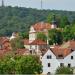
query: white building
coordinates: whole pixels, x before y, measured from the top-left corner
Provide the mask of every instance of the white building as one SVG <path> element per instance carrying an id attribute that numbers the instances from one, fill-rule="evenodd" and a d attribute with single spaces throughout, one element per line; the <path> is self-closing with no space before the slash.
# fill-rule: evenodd
<path id="1" fill-rule="evenodd" d="M 35 41 L 29 42 L 28 38 L 27 40 L 26 38 L 24 41 L 24 46 L 25 48 L 30 50 L 31 52 L 39 54 L 41 49 L 43 49 L 47 48 L 47 43 L 39 39 L 33 40 Z"/>
<path id="2" fill-rule="evenodd" d="M 11 40 L 19 36 L 20 35 L 16 32 L 13 32 L 11 38 L 10 36 L 10 40 Z"/>
<path id="3" fill-rule="evenodd" d="M 30 50 L 37 50 L 37 53 L 39 49 L 40 50 L 42 48 L 46 48 L 47 47 L 47 43 L 41 40 L 37 39 L 37 33 L 41 32 L 45 34 L 46 35 L 48 35 L 48 30 L 55 28 L 56 28 L 56 24 L 45 23 L 43 22 L 39 22 L 35 24 L 30 27 L 29 35 L 29 39 L 25 39 L 24 42 L 24 47 Z M 48 41 L 47 40 L 47 42 L 48 42 Z"/>
<path id="4" fill-rule="evenodd" d="M 70 48 L 63 48 L 59 47 L 55 47 L 51 49 L 49 49 L 45 52 L 43 56 L 41 56 L 41 60 L 43 67 L 43 74 L 54 74 L 55 73 L 57 68 L 61 66 L 75 67 L 75 50 L 73 50 Z"/>
<path id="5" fill-rule="evenodd" d="M 31 42 L 36 39 L 37 39 L 37 33 L 42 32 L 46 35 L 48 34 L 48 30 L 52 29 L 57 28 L 56 24 L 51 23 L 53 24 L 48 23 L 40 22 L 38 23 L 37 23 L 30 27 L 29 36 L 29 42 Z"/>

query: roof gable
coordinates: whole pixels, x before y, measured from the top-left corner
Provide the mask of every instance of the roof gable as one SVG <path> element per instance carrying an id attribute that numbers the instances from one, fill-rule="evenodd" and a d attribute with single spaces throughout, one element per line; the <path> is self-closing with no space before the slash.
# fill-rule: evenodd
<path id="1" fill-rule="evenodd" d="M 48 49 L 45 53 L 42 58 L 43 59 L 46 57 L 44 56 L 51 55 L 53 57 L 51 58 L 56 58 L 56 57 L 52 51 L 50 50 L 52 49 Z"/>

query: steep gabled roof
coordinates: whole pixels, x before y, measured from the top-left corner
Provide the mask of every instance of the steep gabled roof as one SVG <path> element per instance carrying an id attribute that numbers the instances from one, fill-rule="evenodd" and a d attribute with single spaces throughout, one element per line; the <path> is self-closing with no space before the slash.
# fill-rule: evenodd
<path id="1" fill-rule="evenodd" d="M 73 52 L 70 48 L 52 48 L 51 50 L 57 58 L 64 58 L 68 55 Z"/>

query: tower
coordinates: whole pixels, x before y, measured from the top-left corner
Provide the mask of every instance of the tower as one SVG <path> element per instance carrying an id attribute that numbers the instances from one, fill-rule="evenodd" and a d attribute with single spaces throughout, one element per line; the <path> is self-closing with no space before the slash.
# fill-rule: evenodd
<path id="1" fill-rule="evenodd" d="M 52 29 L 57 28 L 57 23 L 55 15 L 53 15 L 53 18 L 51 27 Z"/>
<path id="2" fill-rule="evenodd" d="M 4 7 L 4 0 L 2 0 L 2 7 Z"/>

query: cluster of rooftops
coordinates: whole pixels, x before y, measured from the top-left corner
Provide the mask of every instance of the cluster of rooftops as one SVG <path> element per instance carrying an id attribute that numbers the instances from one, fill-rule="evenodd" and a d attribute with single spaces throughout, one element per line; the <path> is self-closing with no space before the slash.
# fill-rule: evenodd
<path id="1" fill-rule="evenodd" d="M 49 49 L 50 47 L 50 49 L 54 54 L 57 58 L 64 58 L 65 57 L 71 53 L 75 50 L 75 41 L 73 40 L 66 42 L 60 46 L 58 45 L 56 45 L 48 47 Z M 0 37 L 0 56 L 1 56 L 11 51 L 12 49 L 10 41 L 7 37 Z M 30 45 L 43 45 L 43 44 L 47 45 L 47 43 L 43 41 L 39 40 L 34 40 L 33 42 L 29 44 L 27 41 L 27 43 Z M 29 50 L 28 50 L 24 48 L 25 49 L 17 49 L 17 52 L 15 53 L 22 54 L 24 55 L 25 53 L 29 53 Z M 46 48 L 47 49 L 43 49 L 40 51 L 44 54 L 43 55 L 46 53 L 48 49 Z M 27 40 L 23 40 L 24 43 L 26 43 L 26 41 Z"/>
<path id="2" fill-rule="evenodd" d="M 45 49 L 40 50 L 43 56 L 47 51 L 49 47 L 50 49 L 54 54 L 57 58 L 63 58 L 70 54 L 71 53 L 75 50 L 75 40 L 71 40 L 67 42 L 66 42 L 61 45 L 56 45 L 48 46 L 48 48 L 43 48 Z M 14 35 L 15 36 L 18 34 L 14 33 L 12 37 L 11 35 L 11 38 L 5 37 L 0 37 L 0 56 L 2 56 L 8 52 L 10 52 L 12 49 L 10 41 L 10 39 L 14 39 Z M 47 23 L 45 23 L 41 22 L 42 23 L 38 22 L 40 23 L 36 23 L 34 26 L 33 24 L 33 28 L 37 31 L 35 32 L 41 31 L 45 29 L 51 29 L 51 24 Z M 25 46 L 26 45 L 49 45 L 47 43 L 39 39 L 36 39 L 31 42 L 29 42 L 29 39 L 22 39 L 22 40 Z M 23 49 L 18 49 L 16 50 L 16 54 L 22 54 L 20 55 L 30 54 L 29 50 L 25 48 Z M 30 34 L 30 33 L 29 32 L 29 34 Z"/>

